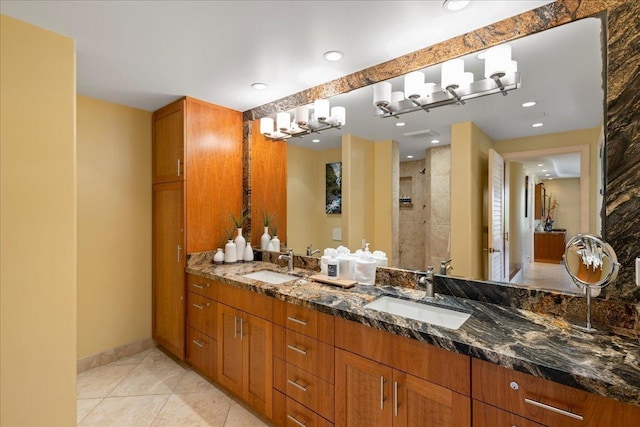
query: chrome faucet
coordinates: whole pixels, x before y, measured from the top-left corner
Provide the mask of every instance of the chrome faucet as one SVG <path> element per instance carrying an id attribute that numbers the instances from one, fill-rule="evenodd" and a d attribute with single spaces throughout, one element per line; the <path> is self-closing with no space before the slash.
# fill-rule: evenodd
<path id="1" fill-rule="evenodd" d="M 318 249 L 312 250 L 312 244 L 307 245 L 306 254 L 308 256 L 312 256 L 320 252 L 320 250 Z"/>
<path id="2" fill-rule="evenodd" d="M 279 260 L 283 260 L 283 259 L 288 261 L 287 272 L 291 272 L 294 270 L 293 263 L 294 257 L 293 253 L 293 249 L 289 248 L 287 254 L 281 254 L 278 258 Z"/>
<path id="3" fill-rule="evenodd" d="M 420 275 L 417 282 L 419 286 L 425 286 L 425 297 L 429 298 L 433 298 L 435 294 L 434 295 L 433 280 L 434 268 L 431 266 L 429 266 L 423 276 L 421 272 L 415 272 Z"/>
<path id="4" fill-rule="evenodd" d="M 440 274 L 443 275 L 447 275 L 449 271 L 451 271 L 453 268 L 454 267 L 450 265 L 452 261 L 452 259 L 447 259 L 449 260 L 445 260 L 441 261 L 440 268 Z"/>

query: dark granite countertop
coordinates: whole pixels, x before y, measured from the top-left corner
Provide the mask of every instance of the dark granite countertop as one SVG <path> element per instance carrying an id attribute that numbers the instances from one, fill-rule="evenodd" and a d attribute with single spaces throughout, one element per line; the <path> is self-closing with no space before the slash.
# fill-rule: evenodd
<path id="1" fill-rule="evenodd" d="M 242 277 L 246 273 L 262 270 L 287 271 L 273 263 L 257 262 L 218 266 L 212 265 L 210 257 L 203 254 L 190 255 L 186 272 L 190 273 L 310 308 L 434 345 L 452 351 L 480 359 L 623 402 L 640 406 L 640 345 L 637 340 L 613 335 L 584 333 L 561 318 L 537 314 L 529 311 L 443 295 L 436 295 L 438 304 L 450 305 L 473 313 L 460 329 L 453 330 L 385 313 L 363 308 L 364 305 L 383 295 L 419 300 L 424 297 L 424 291 L 410 289 L 381 284 L 344 289 L 311 281 L 306 277 L 317 272 L 295 268 L 291 282 L 273 285 Z"/>

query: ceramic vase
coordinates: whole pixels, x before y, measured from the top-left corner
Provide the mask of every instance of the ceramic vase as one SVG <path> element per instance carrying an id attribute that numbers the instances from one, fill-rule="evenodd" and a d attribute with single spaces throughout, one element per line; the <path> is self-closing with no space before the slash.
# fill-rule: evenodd
<path id="1" fill-rule="evenodd" d="M 222 248 L 218 248 L 215 253 L 214 256 L 213 260 L 214 264 L 219 265 L 224 263 L 224 252 Z"/>
<path id="2" fill-rule="evenodd" d="M 280 241 L 277 236 L 275 236 L 271 239 L 271 243 L 273 247 L 271 250 L 276 252 L 280 252 Z"/>
<path id="3" fill-rule="evenodd" d="M 271 239 L 271 238 L 268 232 L 268 227 L 264 227 L 264 233 L 261 237 L 261 250 L 268 250 L 268 246 Z"/>
<path id="4" fill-rule="evenodd" d="M 229 240 L 225 246 L 224 257 L 224 263 L 235 263 L 237 260 L 237 253 L 236 246 L 233 240 Z"/>
<path id="5" fill-rule="evenodd" d="M 245 248 L 243 256 L 243 260 L 246 262 L 249 262 L 254 260 L 254 256 L 252 248 L 250 243 L 247 243 Z"/>
<path id="6" fill-rule="evenodd" d="M 243 261 L 244 259 L 244 253 L 246 245 L 246 239 L 243 237 L 242 232 L 242 228 L 238 228 L 237 231 L 237 236 L 234 241 L 234 242 L 236 246 L 236 258 L 238 262 Z"/>

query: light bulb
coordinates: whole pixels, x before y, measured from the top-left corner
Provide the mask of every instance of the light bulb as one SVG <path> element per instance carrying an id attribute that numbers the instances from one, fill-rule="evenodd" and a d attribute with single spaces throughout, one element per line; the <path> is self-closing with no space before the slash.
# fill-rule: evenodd
<path id="1" fill-rule="evenodd" d="M 264 135 L 265 134 L 272 134 L 274 131 L 274 122 L 273 118 L 265 117 L 260 119 L 260 133 Z"/>

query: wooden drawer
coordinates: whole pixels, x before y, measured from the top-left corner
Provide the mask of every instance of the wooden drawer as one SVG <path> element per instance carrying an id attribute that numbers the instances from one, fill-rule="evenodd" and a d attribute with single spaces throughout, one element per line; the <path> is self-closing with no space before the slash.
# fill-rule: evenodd
<path id="1" fill-rule="evenodd" d="M 622 403 L 527 374 L 473 358 L 472 367 L 473 398 L 548 426 L 571 427 L 606 427 L 640 425 L 640 407 Z M 583 417 L 582 421 L 575 417 Z M 557 410 L 564 411 L 560 414 Z"/>
<path id="2" fill-rule="evenodd" d="M 465 395 L 469 397 L 471 390 L 470 381 L 471 377 L 470 366 L 470 357 L 449 351 L 438 347 L 370 327 L 340 318 L 335 319 L 335 346 L 379 362 Z"/>
<path id="3" fill-rule="evenodd" d="M 216 318 L 216 302 L 210 299 L 194 293 L 192 292 L 188 292 L 187 297 L 187 322 L 188 326 L 192 327 L 214 339 L 217 339 Z"/>
<path id="4" fill-rule="evenodd" d="M 208 298 L 213 299 L 217 299 L 217 289 L 214 285 L 214 281 L 205 278 L 190 274 L 187 274 L 187 292 L 193 292 Z"/>
<path id="5" fill-rule="evenodd" d="M 218 282 L 215 282 L 217 290 L 217 300 L 232 307 L 237 308 L 255 316 L 271 321 L 273 321 L 273 303 L 274 299 L 248 290 L 238 288 Z"/>
<path id="6" fill-rule="evenodd" d="M 499 409 L 476 400 L 473 400 L 472 407 L 473 405 L 473 427 L 544 427 L 543 425 L 534 422 L 506 411 Z"/>
<path id="7" fill-rule="evenodd" d="M 278 391 L 274 389 L 273 404 L 273 418 L 274 424 L 278 426 L 295 427 L 332 427 L 335 425 L 328 421 L 302 405 Z"/>
<path id="8" fill-rule="evenodd" d="M 190 365 L 202 373 L 208 378 L 212 380 L 217 380 L 217 342 L 210 337 L 188 326 L 187 331 L 187 360 Z"/>
<path id="9" fill-rule="evenodd" d="M 278 357 L 293 365 L 306 371 L 332 384 L 334 383 L 334 347 L 327 344 L 301 334 L 278 326 L 274 326 L 274 356 Z"/>
<path id="10" fill-rule="evenodd" d="M 299 402 L 330 421 L 334 421 L 334 400 L 335 390 L 334 385 L 317 377 L 278 358 L 274 358 L 274 387 L 283 392 L 288 396 Z"/>
<path id="11" fill-rule="evenodd" d="M 312 309 L 289 303 L 278 300 L 274 300 L 274 311 L 275 323 L 287 328 L 332 345 L 334 344 L 334 317 Z"/>

